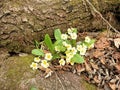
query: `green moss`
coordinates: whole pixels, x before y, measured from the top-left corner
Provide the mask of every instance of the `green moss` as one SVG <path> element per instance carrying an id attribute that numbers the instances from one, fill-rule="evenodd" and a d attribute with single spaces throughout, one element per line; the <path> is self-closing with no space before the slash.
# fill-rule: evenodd
<path id="1" fill-rule="evenodd" d="M 82 83 L 85 88 L 85 90 L 97 90 L 97 87 L 95 85 L 87 83 L 87 82 L 83 80 L 81 83 Z"/>
<path id="2" fill-rule="evenodd" d="M 11 64 L 9 64 L 9 69 L 6 74 L 9 78 L 12 78 L 14 75 L 16 77 L 17 76 L 21 78 L 21 77 L 24 72 L 31 71 L 30 67 L 29 67 L 31 63 L 33 60 L 33 56 L 31 55 L 23 57 L 21 57 L 15 56 L 10 58 L 11 62 Z"/>
<path id="3" fill-rule="evenodd" d="M 0 42 L 0 46 L 5 46 L 10 43 L 10 40 L 1 40 Z"/>
<path id="4" fill-rule="evenodd" d="M 72 5 L 76 5 L 80 3 L 81 2 L 83 1 L 81 0 L 71 0 L 70 3 Z"/>
<path id="5" fill-rule="evenodd" d="M 30 64 L 31 64 L 33 60 L 33 56 L 31 55 L 27 55 L 29 56 L 21 57 L 17 56 L 11 57 L 9 58 L 9 62 L 6 62 L 6 68 L 7 66 L 5 75 L 7 79 L 6 86 L 7 84 L 7 87 L 15 88 L 15 86 L 17 86 L 20 82 L 22 80 L 26 79 L 26 80 L 30 78 L 34 78 L 37 73 L 38 72 L 34 71 L 30 68 Z"/>
<path id="6" fill-rule="evenodd" d="M 120 2 L 120 0 L 105 0 L 105 2 L 116 4 L 119 2 Z"/>

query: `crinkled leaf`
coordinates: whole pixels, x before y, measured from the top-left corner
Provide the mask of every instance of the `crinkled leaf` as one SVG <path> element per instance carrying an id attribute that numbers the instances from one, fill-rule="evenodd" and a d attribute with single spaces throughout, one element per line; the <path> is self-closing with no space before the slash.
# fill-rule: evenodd
<path id="1" fill-rule="evenodd" d="M 31 87 L 31 89 L 29 90 L 39 90 L 35 87 Z"/>
<path id="2" fill-rule="evenodd" d="M 47 33 L 45 36 L 45 37 L 44 41 L 46 45 L 51 52 L 52 53 L 54 53 L 54 46 L 50 37 Z"/>
<path id="3" fill-rule="evenodd" d="M 62 40 L 57 40 L 54 44 L 54 46 L 61 45 L 62 45 L 63 40 L 62 42 Z"/>
<path id="4" fill-rule="evenodd" d="M 44 56 L 44 54 L 42 50 L 40 49 L 33 49 L 32 52 L 33 55 L 40 56 Z"/>
<path id="5" fill-rule="evenodd" d="M 89 43 L 85 42 L 81 43 L 84 44 L 89 48 L 91 47 L 91 45 L 95 43 L 95 39 L 91 39 Z"/>
<path id="6" fill-rule="evenodd" d="M 56 29 L 54 32 L 54 36 L 56 40 L 61 40 L 61 33 L 60 29 Z"/>
<path id="7" fill-rule="evenodd" d="M 90 45 L 95 43 L 95 39 L 91 39 L 91 41 L 89 43 Z"/>
<path id="8" fill-rule="evenodd" d="M 62 45 L 57 45 L 59 46 L 55 46 L 62 52 L 63 52 L 67 49 Z"/>
<path id="9" fill-rule="evenodd" d="M 77 54 L 75 54 L 71 60 L 72 62 L 77 63 L 84 63 L 84 59 L 81 55 Z"/>
<path id="10" fill-rule="evenodd" d="M 57 54 L 54 54 L 52 59 L 54 60 L 61 57 L 60 56 L 57 52 Z"/>

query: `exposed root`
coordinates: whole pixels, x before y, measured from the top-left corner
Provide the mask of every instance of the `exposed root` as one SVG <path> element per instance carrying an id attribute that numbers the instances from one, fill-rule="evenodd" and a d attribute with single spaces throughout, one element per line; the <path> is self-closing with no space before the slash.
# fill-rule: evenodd
<path id="1" fill-rule="evenodd" d="M 86 0 L 86 2 L 90 5 L 94 12 L 98 14 L 107 25 L 117 33 L 120 33 L 117 29 L 112 26 L 102 15 L 93 5 L 89 0 Z"/>

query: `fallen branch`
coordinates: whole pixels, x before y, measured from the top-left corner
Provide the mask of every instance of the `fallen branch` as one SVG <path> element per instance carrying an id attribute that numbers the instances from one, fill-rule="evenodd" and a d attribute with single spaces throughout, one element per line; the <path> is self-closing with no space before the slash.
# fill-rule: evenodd
<path id="1" fill-rule="evenodd" d="M 93 11 L 97 13 L 103 20 L 106 24 L 109 24 L 107 25 L 117 33 L 120 33 L 117 29 L 112 26 L 102 15 L 93 5 L 89 0 L 86 0 L 87 3 L 92 7 Z"/>

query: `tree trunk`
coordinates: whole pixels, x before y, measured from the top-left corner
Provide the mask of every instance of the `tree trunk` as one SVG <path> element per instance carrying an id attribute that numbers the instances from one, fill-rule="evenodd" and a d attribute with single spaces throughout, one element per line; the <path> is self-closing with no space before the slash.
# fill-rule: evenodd
<path id="1" fill-rule="evenodd" d="M 53 33 L 53 29 L 60 28 L 63 32 L 68 29 L 67 28 L 71 27 L 75 27 L 76 28 L 80 31 L 91 31 L 103 29 L 107 27 L 106 23 L 100 18 L 100 16 L 95 13 L 85 0 L 1 0 L 0 3 L 0 47 L 6 47 L 11 52 L 30 52 L 33 47 L 33 40 L 38 40 L 38 41 L 42 40 L 45 34 L 47 33 L 51 35 L 52 37 Z M 120 25 L 120 0 L 90 0 L 92 4 L 96 7 L 96 9 L 100 11 L 107 20 L 115 27 L 119 30 L 120 30 L 119 23 Z"/>

